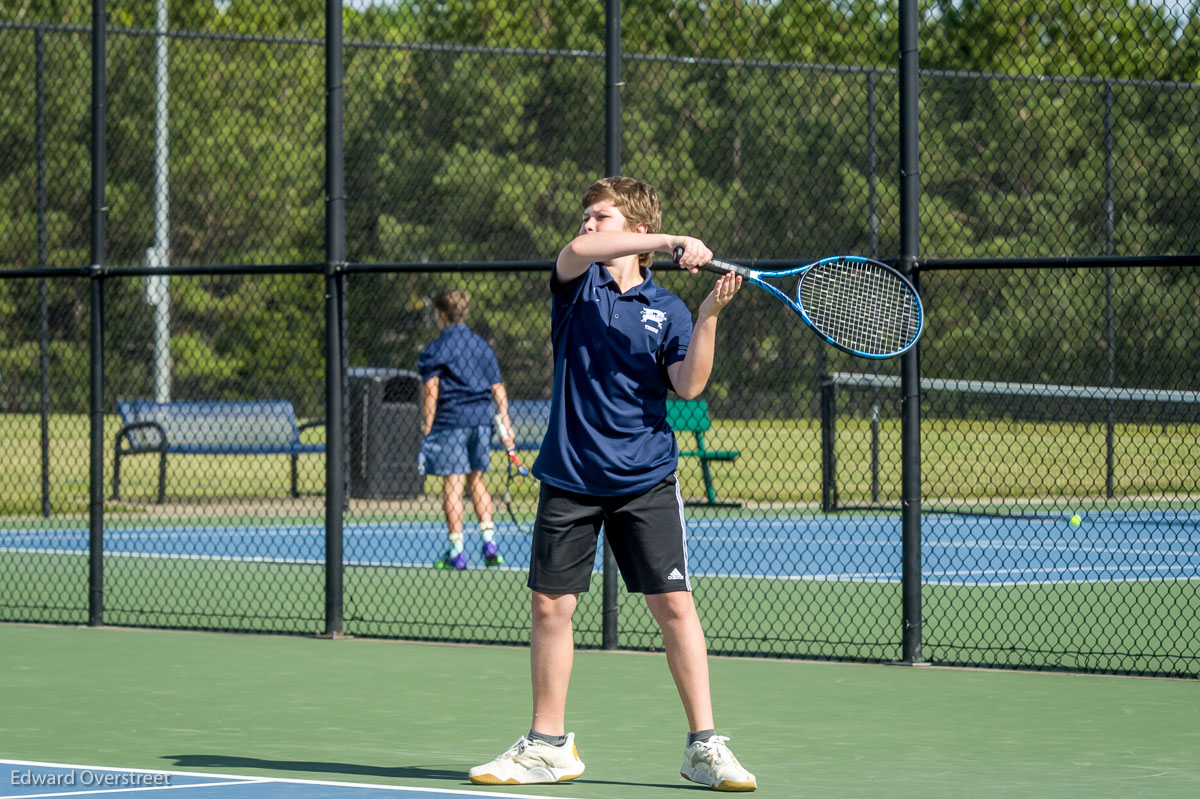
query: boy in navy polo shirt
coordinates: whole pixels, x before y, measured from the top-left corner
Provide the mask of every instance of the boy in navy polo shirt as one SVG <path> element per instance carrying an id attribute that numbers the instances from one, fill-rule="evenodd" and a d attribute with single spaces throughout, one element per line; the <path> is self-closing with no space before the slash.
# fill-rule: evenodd
<path id="1" fill-rule="evenodd" d="M 493 401 L 507 428 L 511 430 L 506 393 L 495 354 L 485 340 L 470 330 L 464 322 L 470 299 L 464 290 L 449 290 L 435 295 L 434 306 L 441 333 L 419 356 L 418 369 L 422 382 L 422 442 L 419 457 L 419 473 L 443 476 L 443 508 L 447 522 L 449 547 L 446 555 L 434 564 L 435 569 L 462 570 L 468 566 L 463 537 L 463 484 L 469 488 L 483 542 L 482 555 L 486 567 L 500 566 L 504 561 L 494 540 L 492 500 L 483 478 L 489 467 Z M 506 447 L 514 444 L 510 437 L 504 441 Z"/>
<path id="2" fill-rule="evenodd" d="M 741 277 L 725 274 L 702 303 L 694 327 L 689 309 L 678 297 L 654 284 L 648 268 L 655 255 L 682 249 L 680 266 L 695 274 L 713 255 L 700 239 L 660 233 L 662 211 L 654 188 L 628 177 L 599 180 L 585 192 L 580 233 L 559 253 L 550 281 L 554 362 L 552 403 L 548 431 L 532 472 L 542 481 L 528 583 L 532 591 L 531 659 L 533 710 L 531 730 L 495 760 L 470 770 L 469 779 L 477 784 L 531 784 L 573 779 L 585 771 L 571 734 L 565 732 L 565 704 L 573 657 L 572 618 L 580 593 L 587 591 L 602 523 L 629 592 L 642 594 L 662 631 L 667 660 L 690 726 L 681 773 L 687 779 L 724 791 L 754 791 L 756 778 L 741 766 L 714 727 L 704 635 L 691 594 L 681 498 L 676 478 L 677 445 L 665 418 L 668 389 L 688 400 L 700 395 L 711 374 L 717 316 L 740 288 Z"/>

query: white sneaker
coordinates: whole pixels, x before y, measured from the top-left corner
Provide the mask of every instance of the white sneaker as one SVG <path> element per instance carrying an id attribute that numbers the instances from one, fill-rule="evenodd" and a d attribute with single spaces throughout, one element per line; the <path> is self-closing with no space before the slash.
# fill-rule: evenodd
<path id="1" fill-rule="evenodd" d="M 726 745 L 730 738 L 723 736 L 714 736 L 709 739 L 692 744 L 685 749 L 683 765 L 681 767 L 681 776 L 693 782 L 706 785 L 717 791 L 753 791 L 757 788 L 755 777 L 744 768 Z"/>
<path id="2" fill-rule="evenodd" d="M 499 785 L 554 783 L 574 779 L 584 773 L 585 767 L 579 756 L 574 741 L 574 733 L 568 733 L 566 742 L 560 747 L 553 746 L 544 742 L 521 737 L 506 751 L 491 762 L 469 769 L 469 781 L 474 784 Z"/>

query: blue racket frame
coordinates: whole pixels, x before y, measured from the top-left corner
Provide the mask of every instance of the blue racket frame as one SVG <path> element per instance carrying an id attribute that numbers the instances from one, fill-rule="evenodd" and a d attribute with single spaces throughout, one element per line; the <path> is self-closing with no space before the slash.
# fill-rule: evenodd
<path id="1" fill-rule="evenodd" d="M 860 256 L 841 255 L 828 257 L 801 266 L 768 272 L 756 270 L 742 265 L 715 259 L 700 267 L 701 270 L 719 274 L 734 273 L 740 275 L 743 279 L 773 295 L 799 315 L 806 325 L 825 341 L 836 348 L 862 358 L 879 360 L 897 357 L 915 346 L 923 332 L 925 317 L 923 306 L 919 295 L 912 283 L 896 269 L 873 259 Z M 900 348 L 882 353 L 863 351 L 838 341 L 817 325 L 801 303 L 799 295 L 800 283 L 798 279 L 795 298 L 766 280 L 795 276 L 799 278 L 815 267 L 837 261 L 862 263 L 884 270 L 900 281 L 907 290 L 915 307 L 916 317 L 915 329 L 910 339 Z M 678 248 L 675 253 L 676 263 L 682 253 L 682 249 Z"/>

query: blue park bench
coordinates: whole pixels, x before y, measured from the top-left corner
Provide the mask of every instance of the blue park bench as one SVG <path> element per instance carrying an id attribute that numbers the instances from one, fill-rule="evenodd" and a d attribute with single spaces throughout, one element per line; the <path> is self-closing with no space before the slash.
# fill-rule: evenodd
<path id="1" fill-rule="evenodd" d="M 209 455 L 289 455 L 291 460 L 291 495 L 298 496 L 297 458 L 302 454 L 325 452 L 325 443 L 304 443 L 300 441 L 303 430 L 325 425 L 323 420 L 299 425 L 291 401 L 182 401 L 178 402 L 118 401 L 116 405 L 123 425 L 117 435 L 115 444 L 112 498 L 119 499 L 121 458 L 136 454 L 157 453 L 159 457 L 158 503 L 163 503 L 165 496 L 167 454 Z"/>
<path id="2" fill-rule="evenodd" d="M 703 400 L 668 400 L 667 405 L 667 422 L 676 433 L 690 433 L 694 435 L 695 446 L 690 448 L 680 447 L 679 456 L 683 458 L 696 458 L 700 465 L 705 487 L 705 502 L 687 503 L 699 505 L 737 507 L 741 503 L 717 501 L 711 467 L 713 462 L 732 462 L 741 454 L 738 450 L 712 450 L 706 446 L 704 435 L 711 427 L 707 402 Z M 540 449 L 549 422 L 550 404 L 549 400 L 514 400 L 509 402 L 509 413 L 517 450 L 536 451 Z M 493 447 L 498 449 L 502 446 L 497 443 Z"/>

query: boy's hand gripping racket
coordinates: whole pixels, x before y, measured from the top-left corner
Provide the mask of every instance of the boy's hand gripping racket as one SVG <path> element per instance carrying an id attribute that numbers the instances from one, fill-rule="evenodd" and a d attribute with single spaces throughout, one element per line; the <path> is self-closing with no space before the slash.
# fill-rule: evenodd
<path id="1" fill-rule="evenodd" d="M 523 466 L 516 453 L 515 448 L 506 447 L 506 452 L 509 462 L 507 468 L 507 477 L 504 492 L 502 497 L 508 517 L 517 528 L 526 533 L 530 533 L 532 529 L 530 525 L 523 524 L 517 517 L 512 502 L 512 483 L 516 477 L 533 479 L 527 469 Z M 504 423 L 502 415 L 498 413 L 493 416 L 493 423 L 496 434 L 501 443 L 511 438 L 510 432 Z"/>
<path id="2" fill-rule="evenodd" d="M 795 268 L 766 272 L 715 259 L 698 268 L 718 274 L 734 273 L 776 297 L 797 313 L 806 324 L 833 346 L 857 356 L 874 359 L 896 357 L 914 346 L 923 331 L 924 321 L 923 307 L 915 288 L 900 272 L 885 264 L 864 257 L 843 255 L 826 258 Z M 782 290 L 764 280 L 799 275 L 794 299 Z M 678 263 L 683 251 L 681 247 L 674 250 L 674 260 Z"/>

